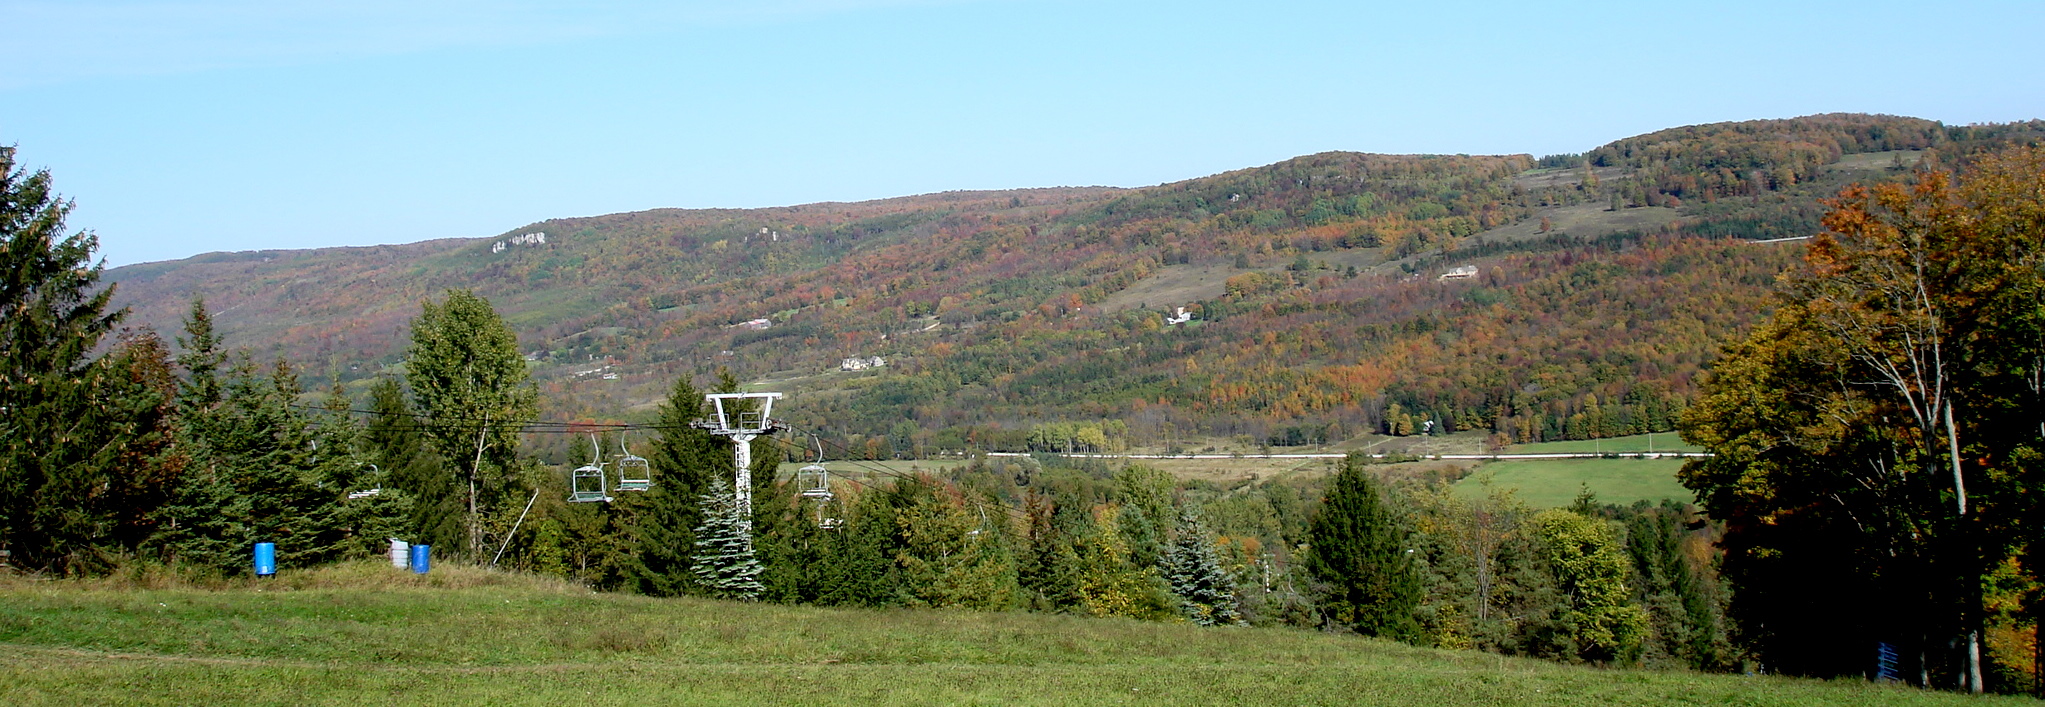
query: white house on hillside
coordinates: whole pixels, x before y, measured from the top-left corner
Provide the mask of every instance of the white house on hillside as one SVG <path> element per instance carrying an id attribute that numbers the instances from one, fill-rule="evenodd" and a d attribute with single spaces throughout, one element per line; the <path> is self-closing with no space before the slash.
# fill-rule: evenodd
<path id="1" fill-rule="evenodd" d="M 886 366 L 885 358 L 878 356 L 871 357 L 854 357 L 841 359 L 840 371 L 855 371 Z"/>

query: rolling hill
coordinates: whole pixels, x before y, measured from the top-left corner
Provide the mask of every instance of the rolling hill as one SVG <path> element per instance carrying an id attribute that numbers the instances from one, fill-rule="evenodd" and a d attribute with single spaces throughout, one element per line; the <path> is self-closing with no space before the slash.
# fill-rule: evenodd
<path id="1" fill-rule="evenodd" d="M 335 380 L 357 391 L 402 360 L 406 325 L 422 300 L 454 287 L 486 295 L 518 330 L 553 420 L 643 417 L 674 377 L 724 369 L 795 395 L 786 409 L 794 423 L 885 453 L 1028 447 L 1031 426 L 1057 420 L 1100 422 L 1113 444 L 1164 447 L 1198 435 L 1244 436 L 1274 444 L 1325 442 L 1375 430 L 1402 434 L 1431 419 L 1451 430 L 1486 429 L 1510 443 L 1666 430 L 1718 346 L 1766 313 L 1773 279 L 1800 254 L 1798 244 L 1752 242 L 1816 233 L 1823 199 L 1851 182 L 1905 178 L 1908 168 L 1956 165 L 1984 146 L 2045 134 L 2041 122 L 1959 127 L 1894 116 L 1839 114 L 1677 128 L 1619 140 L 1574 156 L 1381 155 L 1334 152 L 1142 189 L 1070 188 L 944 193 L 868 202 L 744 210 L 659 210 L 543 221 L 482 239 L 450 239 L 396 246 L 220 253 L 109 270 L 132 324 L 172 333 L 192 296 L 205 296 L 230 344 L 297 362 L 313 381 Z M 879 356 L 885 366 L 841 371 L 841 360 Z"/>

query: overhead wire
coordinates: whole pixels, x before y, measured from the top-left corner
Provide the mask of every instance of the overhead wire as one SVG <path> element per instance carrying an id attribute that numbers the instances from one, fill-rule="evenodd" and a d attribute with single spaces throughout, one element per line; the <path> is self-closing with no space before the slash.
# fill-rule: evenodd
<path id="1" fill-rule="evenodd" d="M 877 473 L 901 480 L 913 480 L 913 476 L 881 466 L 872 465 L 851 456 L 853 450 L 835 442 L 829 441 L 812 431 L 802 430 L 789 425 L 791 431 L 809 435 L 821 443 L 833 446 L 846 453 L 847 458 L 839 461 L 843 463 L 850 464 L 873 473 Z M 1025 511 L 995 500 L 994 505 L 1026 521 L 1029 515 Z M 769 437 L 773 441 L 793 448 L 794 443 Z M 973 499 L 976 506 L 985 502 L 979 499 Z"/>
<path id="2" fill-rule="evenodd" d="M 581 434 L 635 431 L 662 431 L 694 428 L 687 426 L 637 423 L 585 422 L 567 422 L 528 420 L 505 420 L 403 411 L 388 411 L 353 408 L 332 408 L 314 405 L 290 404 L 293 408 L 385 417 L 404 417 L 415 421 L 414 425 L 393 427 L 402 430 L 469 430 L 498 429 L 536 434 Z M 851 465 L 872 474 L 877 474 L 900 480 L 915 480 L 911 475 L 858 459 L 854 450 L 811 431 L 788 426 L 790 431 L 811 436 L 821 444 L 834 447 L 845 456 L 838 463 Z M 1027 520 L 1029 512 L 998 501 L 992 501 L 992 505 L 1021 519 Z M 798 447 L 794 442 L 766 435 L 766 440 L 808 453 L 807 447 Z M 871 485 L 846 476 L 840 477 L 864 489 L 877 489 Z M 975 497 L 972 501 L 976 506 L 984 506 L 989 502 Z"/>

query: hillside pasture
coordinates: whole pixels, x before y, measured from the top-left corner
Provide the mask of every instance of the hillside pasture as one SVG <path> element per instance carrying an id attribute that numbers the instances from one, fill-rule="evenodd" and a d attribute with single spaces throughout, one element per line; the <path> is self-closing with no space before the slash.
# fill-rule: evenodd
<path id="1" fill-rule="evenodd" d="M 1667 432 L 1589 440 L 1571 440 L 1514 445 L 1502 451 L 1509 453 L 1615 453 L 1628 454 L 1648 452 L 1676 452 L 1695 453 L 1704 451 L 1701 447 L 1685 443 L 1677 432 Z"/>
<path id="2" fill-rule="evenodd" d="M 1039 614 L 917 610 L 850 610 L 597 594 L 563 583 L 458 566 L 441 567 L 425 579 L 371 561 L 306 571 L 288 570 L 271 580 L 236 579 L 194 583 L 154 575 L 89 582 L 0 578 L 0 702 L 11 705 L 130 704 L 509 704 L 1204 704 L 1543 705 L 1609 704 L 1932 705 L 2001 702 L 1862 682 L 1599 669 L 1471 652 L 1418 648 L 1348 635 L 1275 628 L 1224 628 Z"/>
<path id="3" fill-rule="evenodd" d="M 1612 211 L 1603 203 L 1542 208 L 1531 218 L 1481 232 L 1463 241 L 1465 247 L 1481 243 L 1502 243 L 1532 240 L 1559 233 L 1586 238 L 1593 238 L 1621 231 L 1657 229 L 1681 218 L 1682 214 L 1678 209 L 1663 207 L 1637 207 Z M 1544 217 L 1550 221 L 1550 232 L 1540 232 L 1540 222 Z"/>
<path id="4" fill-rule="evenodd" d="M 1112 294 L 1098 304 L 1098 308 L 1105 312 L 1116 312 L 1139 308 L 1168 311 L 1173 307 L 1221 297 L 1224 293 L 1227 278 L 1245 271 L 1238 270 L 1225 261 L 1212 263 L 1172 265 L 1159 268 L 1156 273 Z"/>
<path id="5" fill-rule="evenodd" d="M 1684 463 L 1681 459 L 1585 458 L 1532 460 L 1505 460 L 1484 463 L 1455 485 L 1456 493 L 1474 496 L 1485 493 L 1487 486 L 1512 489 L 1520 499 L 1536 509 L 1570 505 L 1585 487 L 1602 503 L 1626 505 L 1639 501 L 1658 502 L 1667 498 L 1690 503 L 1693 494 L 1677 482 L 1676 475 Z"/>

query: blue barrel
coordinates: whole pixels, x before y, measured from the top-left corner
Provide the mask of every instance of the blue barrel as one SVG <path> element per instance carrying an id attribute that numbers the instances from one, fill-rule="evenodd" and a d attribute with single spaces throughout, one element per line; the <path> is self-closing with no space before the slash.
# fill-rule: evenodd
<path id="1" fill-rule="evenodd" d="M 257 576 L 266 576 L 275 575 L 276 569 L 275 544 L 270 542 L 262 542 L 254 544 L 254 571 Z"/>
<path id="2" fill-rule="evenodd" d="M 430 546 L 423 544 L 415 544 L 410 547 L 411 557 L 411 570 L 417 574 L 427 574 L 430 569 Z"/>

